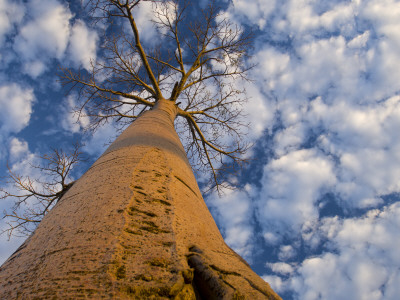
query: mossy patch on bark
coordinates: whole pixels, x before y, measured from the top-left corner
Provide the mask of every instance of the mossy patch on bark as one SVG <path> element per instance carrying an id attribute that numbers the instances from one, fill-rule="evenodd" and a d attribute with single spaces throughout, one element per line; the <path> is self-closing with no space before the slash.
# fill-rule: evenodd
<path id="1" fill-rule="evenodd" d="M 138 235 L 143 235 L 143 234 L 142 232 L 133 230 L 129 228 L 125 228 L 124 231 L 131 234 Z"/>
<path id="2" fill-rule="evenodd" d="M 151 266 L 161 267 L 163 268 L 167 268 L 171 263 L 170 261 L 164 258 L 153 258 L 153 259 L 148 261 L 147 263 Z"/>
<path id="3" fill-rule="evenodd" d="M 170 205 L 172 204 L 167 201 L 160 199 L 153 199 L 154 202 L 157 202 L 167 206 L 172 206 Z"/>
<path id="4" fill-rule="evenodd" d="M 133 206 L 130 206 L 128 210 L 128 214 L 132 216 L 136 213 L 140 213 L 150 217 L 157 217 L 157 214 L 156 214 L 152 212 L 141 210 Z"/>
<path id="5" fill-rule="evenodd" d="M 154 222 L 145 220 L 147 221 L 143 221 L 144 224 L 146 224 L 145 226 L 141 226 L 140 229 L 156 234 L 161 233 L 170 233 L 170 231 L 168 230 L 163 229 L 158 227 Z"/>
<path id="6" fill-rule="evenodd" d="M 140 280 L 144 281 L 149 282 L 153 280 L 153 277 L 149 275 L 140 274 L 134 277 L 135 280 Z"/>
<path id="7" fill-rule="evenodd" d="M 135 297 L 135 299 L 160 299 L 156 297 L 170 298 L 169 295 L 170 288 L 167 286 L 154 287 L 132 286 L 126 286 L 121 288 L 121 292 L 122 291 L 126 294 L 131 297 Z"/>

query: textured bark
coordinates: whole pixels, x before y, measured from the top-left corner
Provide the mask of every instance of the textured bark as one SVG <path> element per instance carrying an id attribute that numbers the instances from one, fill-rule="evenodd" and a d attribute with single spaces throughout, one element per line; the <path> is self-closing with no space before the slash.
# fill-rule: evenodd
<path id="1" fill-rule="evenodd" d="M 177 109 L 172 101 L 161 100 L 154 109 L 145 113 L 126 129 L 94 164 L 73 186 L 42 221 L 32 236 L 0 267 L 0 299 L 20 299 L 47 298 L 74 299 L 84 298 L 141 299 L 280 299 L 261 278 L 252 271 L 246 262 L 226 245 L 215 223 L 204 202 L 183 148 L 173 125 Z"/>

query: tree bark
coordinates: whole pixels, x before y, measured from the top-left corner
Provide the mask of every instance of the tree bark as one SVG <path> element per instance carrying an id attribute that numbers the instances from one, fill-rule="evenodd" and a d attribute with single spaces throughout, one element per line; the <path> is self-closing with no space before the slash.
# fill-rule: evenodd
<path id="1" fill-rule="evenodd" d="M 246 262 L 226 245 L 214 221 L 205 204 L 181 143 L 173 125 L 177 110 L 173 101 L 160 100 L 154 108 L 141 116 L 125 130 L 83 176 L 73 185 L 41 223 L 33 234 L 0 268 L 0 299 L 25 299 L 50 298 L 73 299 L 85 298 L 140 299 L 281 299 L 262 279 L 254 273 Z"/>

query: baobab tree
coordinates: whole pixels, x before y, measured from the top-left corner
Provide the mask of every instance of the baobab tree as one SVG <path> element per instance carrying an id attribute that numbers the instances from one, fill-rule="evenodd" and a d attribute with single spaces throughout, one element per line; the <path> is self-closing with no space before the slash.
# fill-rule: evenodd
<path id="1" fill-rule="evenodd" d="M 209 5 L 193 19 L 188 17 L 189 4 L 178 1 L 100 0 L 88 3 L 93 19 L 111 24 L 112 30 L 106 30 L 101 50 L 103 58 L 92 63 L 91 74 L 64 69 L 61 76 L 63 83 L 78 91 L 81 105 L 77 109 L 78 117 L 90 117 L 90 128 L 94 129 L 114 117 L 120 122 L 131 123 L 84 175 L 72 186 L 43 219 L 33 234 L 6 262 L 0 269 L 0 282 L 8 282 L 0 294 L 3 298 L 24 297 L 96 298 L 173 299 L 280 299 L 260 277 L 255 274 L 244 260 L 225 244 L 204 202 L 187 157 L 196 157 L 197 167 L 210 170 L 212 184 L 219 188 L 223 182 L 219 177 L 227 159 L 230 164 L 239 164 L 246 147 L 242 142 L 242 106 L 245 99 L 242 90 L 236 88 L 237 80 L 246 76 L 245 58 L 246 50 L 250 45 L 250 36 L 242 29 L 229 22 L 214 5 Z M 153 48 L 143 44 L 134 11 L 149 3 L 154 11 L 153 20 L 159 37 Z M 176 118 L 179 132 L 183 135 L 186 152 L 174 127 Z"/>

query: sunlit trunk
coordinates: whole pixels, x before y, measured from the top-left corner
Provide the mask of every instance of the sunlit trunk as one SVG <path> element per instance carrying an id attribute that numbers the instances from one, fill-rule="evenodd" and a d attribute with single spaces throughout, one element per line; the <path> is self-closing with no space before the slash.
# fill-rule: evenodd
<path id="1" fill-rule="evenodd" d="M 226 245 L 215 223 L 204 202 L 183 148 L 173 124 L 177 110 L 173 102 L 162 100 L 155 108 L 145 113 L 127 128 L 83 176 L 73 186 L 40 224 L 34 233 L 2 266 L 0 272 L 0 299 L 22 299 L 45 298 L 76 299 L 81 298 L 148 299 L 245 299 L 280 299 L 266 283 L 250 269 L 246 262 Z"/>

